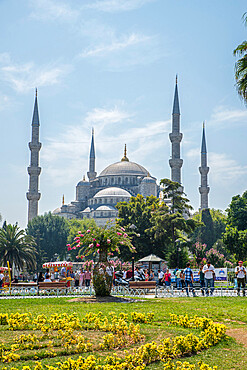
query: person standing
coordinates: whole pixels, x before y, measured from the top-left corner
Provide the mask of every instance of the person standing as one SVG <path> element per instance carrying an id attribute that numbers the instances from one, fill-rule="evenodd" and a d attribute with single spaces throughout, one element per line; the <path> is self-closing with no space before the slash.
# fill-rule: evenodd
<path id="1" fill-rule="evenodd" d="M 238 264 L 238 265 L 235 269 L 235 273 L 237 278 L 238 290 L 237 288 L 238 294 L 238 296 L 240 296 L 240 292 L 241 286 L 242 285 L 243 296 L 245 296 L 245 287 L 246 271 L 245 267 L 243 265 L 243 261 L 239 261 Z"/>
<path id="2" fill-rule="evenodd" d="M 163 280 L 164 274 L 162 270 L 158 270 L 158 285 L 161 286 L 163 285 L 162 278 Z"/>
<path id="3" fill-rule="evenodd" d="M 85 286 L 88 287 L 90 286 L 91 277 L 91 273 L 88 268 L 85 273 Z"/>
<path id="4" fill-rule="evenodd" d="M 79 285 L 81 288 L 84 282 L 84 280 L 85 274 L 83 270 L 80 270 L 79 279 Z"/>
<path id="5" fill-rule="evenodd" d="M 202 264 L 201 263 L 199 270 L 199 274 L 200 284 L 202 295 L 204 296 L 205 285 L 204 276 L 203 269 L 204 265 Z"/>
<path id="6" fill-rule="evenodd" d="M 190 267 L 190 263 L 188 262 L 184 271 L 185 280 L 185 284 L 187 296 L 189 296 L 189 289 L 191 288 L 192 293 L 194 297 L 196 296 L 195 293 L 193 285 L 193 273 Z"/>
<path id="7" fill-rule="evenodd" d="M 209 287 L 210 289 L 210 293 L 211 297 L 213 295 L 214 287 L 214 278 L 215 272 L 214 267 L 208 260 L 206 264 L 203 268 L 204 277 L 206 292 L 206 296 L 209 296 Z"/>
<path id="8" fill-rule="evenodd" d="M 75 287 L 78 287 L 79 286 L 80 272 L 78 269 L 75 274 Z"/>
<path id="9" fill-rule="evenodd" d="M 0 273 L 0 288 L 2 288 L 4 284 L 4 275 L 1 271 Z"/>
<path id="10" fill-rule="evenodd" d="M 184 291 L 185 285 L 185 277 L 184 270 L 181 270 L 180 277 L 181 281 L 182 293 Z"/>
<path id="11" fill-rule="evenodd" d="M 162 281 L 164 281 L 167 288 L 171 286 L 171 272 L 170 274 L 169 269 L 167 269 L 165 273 Z"/>
<path id="12" fill-rule="evenodd" d="M 182 285 L 181 284 L 181 279 L 180 274 L 181 276 L 181 271 L 178 267 L 177 269 L 175 277 L 176 275 L 176 286 L 178 290 L 181 289 Z"/>

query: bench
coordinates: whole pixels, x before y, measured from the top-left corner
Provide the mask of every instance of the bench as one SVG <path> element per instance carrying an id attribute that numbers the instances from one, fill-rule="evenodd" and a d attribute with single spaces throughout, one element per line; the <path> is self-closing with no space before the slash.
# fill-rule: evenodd
<path id="1" fill-rule="evenodd" d="M 60 281 L 58 282 L 39 282 L 39 290 L 44 290 L 61 289 L 67 289 L 67 281 Z"/>
<path id="2" fill-rule="evenodd" d="M 155 289 L 156 287 L 156 281 L 129 281 L 129 288 L 134 289 Z"/>

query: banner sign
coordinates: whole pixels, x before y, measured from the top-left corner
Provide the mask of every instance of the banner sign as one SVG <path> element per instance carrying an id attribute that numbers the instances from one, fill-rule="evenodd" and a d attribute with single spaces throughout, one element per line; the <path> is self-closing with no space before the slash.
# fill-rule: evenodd
<path id="1" fill-rule="evenodd" d="M 218 281 L 227 281 L 227 268 L 215 268 L 215 280 Z M 196 270 L 193 269 L 193 278 L 195 282 L 199 282 L 200 278 L 199 277 L 199 271 L 198 269 Z M 174 270 L 172 269 L 170 270 L 169 270 L 172 276 L 172 282 L 175 282 L 176 280 L 174 273 L 173 275 Z"/>

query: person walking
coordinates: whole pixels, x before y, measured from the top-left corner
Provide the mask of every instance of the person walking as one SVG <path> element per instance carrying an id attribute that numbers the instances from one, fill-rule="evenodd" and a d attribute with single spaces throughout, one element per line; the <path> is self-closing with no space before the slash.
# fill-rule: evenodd
<path id="1" fill-rule="evenodd" d="M 245 296 L 245 287 L 246 271 L 245 267 L 243 265 L 243 261 L 239 261 L 238 264 L 238 265 L 235 269 L 235 273 L 237 278 L 238 290 L 237 288 L 238 294 L 238 296 L 240 296 L 240 292 L 241 286 L 242 285 L 243 296 Z"/>
<path id="2" fill-rule="evenodd" d="M 214 287 L 214 279 L 215 271 L 214 266 L 209 262 L 211 261 L 207 261 L 206 265 L 203 266 L 202 272 L 204 273 L 204 277 L 206 292 L 206 296 L 209 296 L 209 287 L 210 289 L 210 293 L 211 297 L 213 295 Z"/>
<path id="3" fill-rule="evenodd" d="M 202 294 L 204 297 L 205 291 L 205 287 L 204 274 L 203 269 L 204 265 L 202 263 L 199 268 L 199 273 L 200 285 Z"/>
<path id="4" fill-rule="evenodd" d="M 190 288 L 194 297 L 196 296 L 195 293 L 193 285 L 193 273 L 190 267 L 190 263 L 188 262 L 184 271 L 185 279 L 185 284 L 187 296 L 189 296 L 189 290 Z"/>

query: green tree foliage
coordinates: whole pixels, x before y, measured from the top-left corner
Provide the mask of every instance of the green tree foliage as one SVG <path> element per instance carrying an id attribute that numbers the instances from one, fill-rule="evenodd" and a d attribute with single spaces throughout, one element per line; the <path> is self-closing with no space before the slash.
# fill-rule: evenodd
<path id="1" fill-rule="evenodd" d="M 57 216 L 53 215 L 49 212 L 43 216 L 38 216 L 28 223 L 27 230 L 27 234 L 33 236 L 36 242 L 37 246 L 38 258 L 39 256 L 38 262 L 39 268 L 40 268 L 45 259 L 51 262 L 56 252 L 60 257 L 60 258 L 64 257 L 66 252 L 66 248 L 67 238 L 69 234 L 69 230 L 68 221 L 62 217 Z"/>
<path id="2" fill-rule="evenodd" d="M 145 199 L 143 196 L 138 194 L 136 197 L 131 197 L 129 203 L 125 202 L 119 202 L 116 207 L 119 211 L 118 220 L 119 225 L 125 228 L 127 233 L 132 235 L 132 243 L 136 249 L 135 258 L 136 260 L 141 258 L 151 253 L 156 253 L 162 257 L 163 253 L 162 245 L 160 243 L 153 240 L 150 234 L 147 230 L 153 226 L 151 219 L 152 214 L 155 210 L 159 208 L 159 201 L 155 196 L 150 196 Z M 130 261 L 132 256 L 129 248 L 123 247 L 120 252 L 121 258 L 126 261 Z M 131 228 L 131 225 L 134 225 L 134 228 Z"/>
<path id="3" fill-rule="evenodd" d="M 198 221 L 203 222 L 203 225 L 197 228 L 190 236 L 192 244 L 198 243 L 206 244 L 208 250 L 216 243 L 218 239 L 222 238 L 222 234 L 225 232 L 226 224 L 226 216 L 221 210 L 211 209 L 207 209 L 197 212 L 193 215 L 193 219 Z"/>
<path id="4" fill-rule="evenodd" d="M 88 229 L 90 229 L 96 227 L 96 224 L 94 219 L 88 219 L 84 218 L 86 219 L 72 219 L 68 221 L 69 231 L 67 242 L 68 244 L 72 244 L 75 238 L 78 234 L 78 231 L 81 231 L 83 235 Z M 76 259 L 77 251 L 72 249 L 70 252 L 71 258 L 72 261 L 76 261 Z"/>
<path id="5" fill-rule="evenodd" d="M 237 259 L 243 259 L 243 260 L 247 259 L 247 191 L 245 191 L 242 196 L 238 195 L 233 197 L 228 209 L 227 210 L 227 225 L 225 233 L 223 235 L 223 241 L 227 248 L 230 253 L 234 254 Z"/>
<path id="6" fill-rule="evenodd" d="M 179 238 L 185 239 L 185 234 L 187 235 L 193 232 L 201 223 L 194 219 L 190 218 L 190 210 L 193 208 L 189 205 L 189 201 L 186 197 L 180 184 L 172 181 L 168 179 L 164 179 L 159 183 L 163 186 L 163 190 L 164 199 L 168 200 L 171 206 L 168 206 L 164 203 L 156 210 L 152 213 L 152 220 L 153 226 L 150 231 L 153 233 L 155 239 L 159 240 L 168 245 L 175 245 L 175 241 Z"/>
<path id="7" fill-rule="evenodd" d="M 240 45 L 237 46 L 233 53 L 234 55 L 239 57 L 239 58 L 235 64 L 235 74 L 236 84 L 237 90 L 240 96 L 240 97 L 244 99 L 245 103 L 247 103 L 247 41 L 243 41 Z M 246 26 L 247 24 L 247 13 L 243 14 L 243 19 Z"/>
<path id="8" fill-rule="evenodd" d="M 233 197 L 228 209 L 227 210 L 227 224 L 232 227 L 236 227 L 239 230 L 246 230 L 247 228 L 247 191 L 245 191 L 242 196 L 238 195 Z"/>
<path id="9" fill-rule="evenodd" d="M 12 267 L 14 262 L 15 266 L 22 270 L 25 266 L 29 269 L 34 270 L 36 266 L 36 256 L 35 241 L 33 237 L 25 234 L 24 230 L 21 230 L 18 225 L 14 225 L 8 224 L 0 230 L 0 264 L 7 265 L 8 260 Z"/>
<path id="10" fill-rule="evenodd" d="M 186 264 L 189 260 L 188 252 L 188 248 L 183 244 L 178 245 L 180 246 L 176 246 L 176 248 L 172 248 L 168 253 L 167 255 L 167 259 L 169 268 L 184 267 L 186 266 Z"/>

